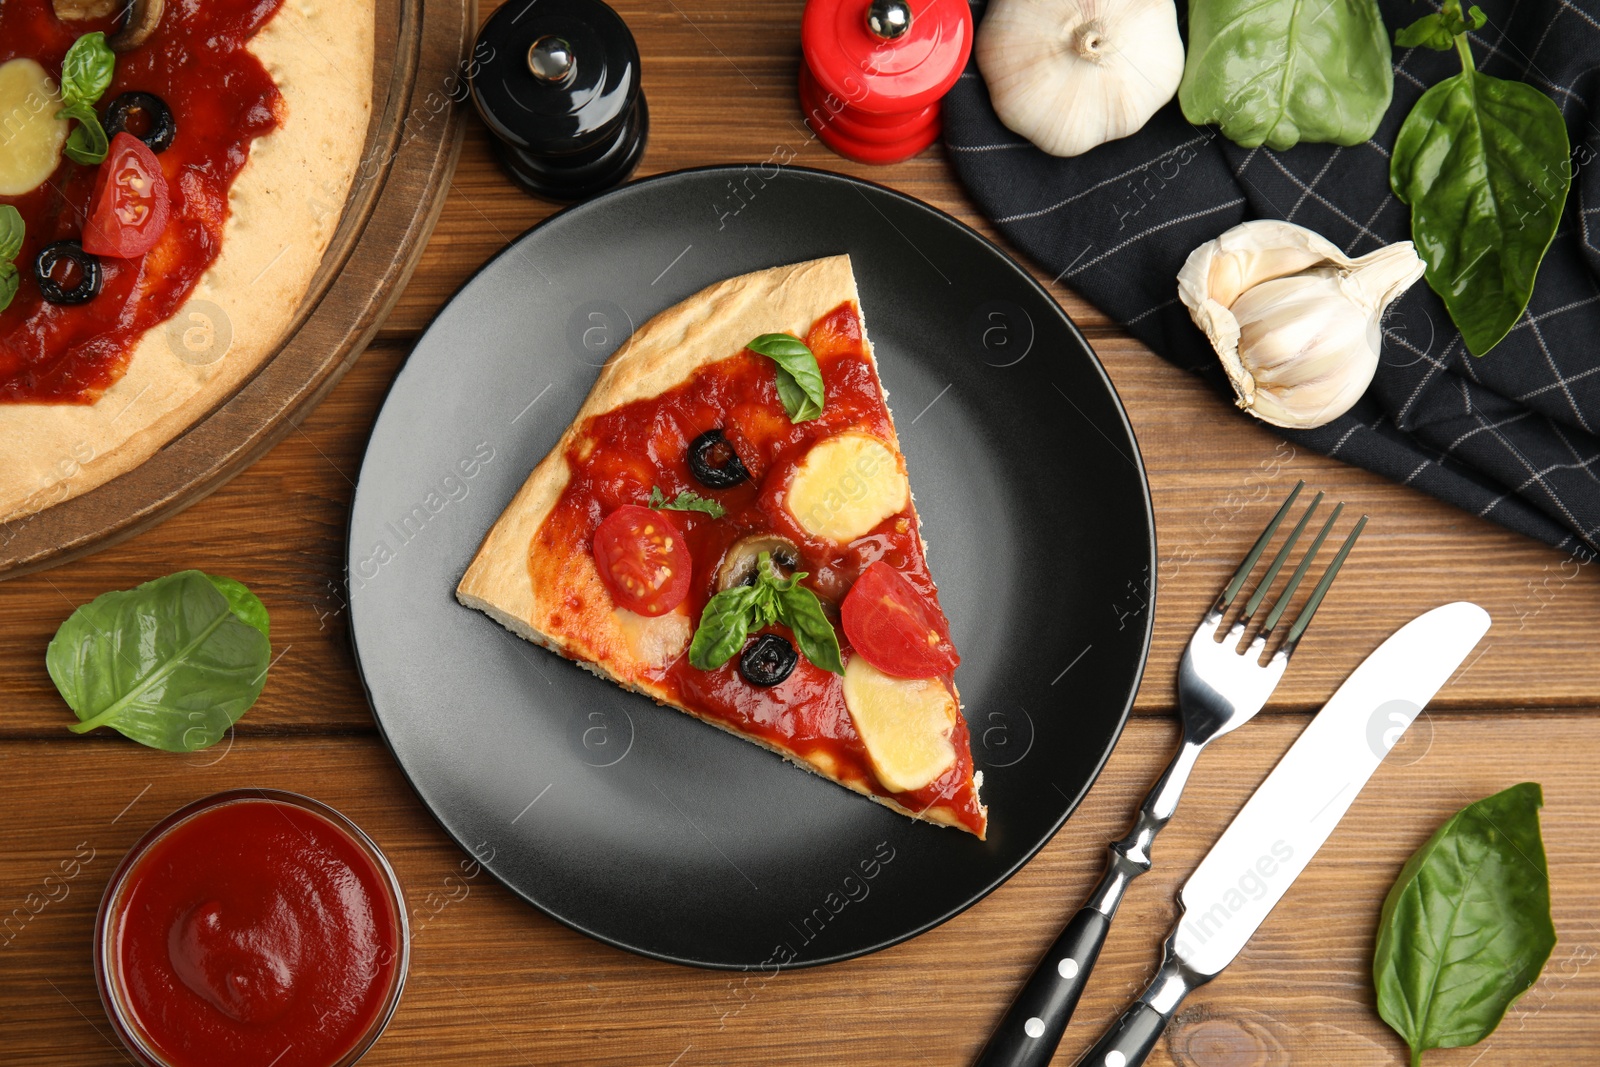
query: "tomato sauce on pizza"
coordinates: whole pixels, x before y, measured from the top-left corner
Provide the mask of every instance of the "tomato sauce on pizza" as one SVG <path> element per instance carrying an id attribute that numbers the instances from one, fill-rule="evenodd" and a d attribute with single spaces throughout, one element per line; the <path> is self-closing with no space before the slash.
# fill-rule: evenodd
<path id="1" fill-rule="evenodd" d="M 595 609 L 581 589 L 558 574 L 566 559 L 593 550 L 613 600 L 644 615 L 661 615 L 661 596 L 682 585 L 678 598 L 691 620 L 701 619 L 734 546 L 752 537 L 770 536 L 795 547 L 795 558 L 784 561 L 819 599 L 848 658 L 860 654 L 847 635 L 858 617 L 857 636 L 880 645 L 886 668 L 908 659 L 894 644 L 907 632 L 927 638 L 911 642 L 910 664 L 942 667 L 936 681 L 953 694 L 954 651 L 926 562 L 912 501 L 845 544 L 816 535 L 796 520 L 788 499 L 794 472 L 815 444 L 843 433 L 863 433 L 892 443 L 894 431 L 856 309 L 846 302 L 817 320 L 804 340 L 820 368 L 827 398 L 819 417 L 792 422 L 780 400 L 771 359 L 748 350 L 704 367 L 676 388 L 589 418 L 565 453 L 571 478 L 529 545 L 529 570 L 535 584 L 562 583 L 565 601 L 548 621 L 553 629 L 580 625 Z M 643 671 L 643 677 L 671 698 L 752 738 L 773 742 L 916 813 L 937 803 L 980 837 L 987 821 L 975 787 L 967 724 L 956 713 L 949 738 L 956 758 L 936 779 L 912 790 L 890 790 L 878 777 L 846 702 L 843 678 L 801 656 L 779 684 L 752 685 L 735 656 L 714 669 L 701 670 L 680 654 L 669 663 Z M 727 488 L 709 489 L 685 459 L 697 440 L 719 431 L 746 476 Z M 684 492 L 712 497 L 725 514 L 644 508 L 653 495 L 669 500 Z M 869 570 L 873 604 L 840 624 L 841 608 Z M 630 530 L 638 553 L 620 579 L 607 578 L 609 561 L 626 557 Z M 786 632 L 780 624 L 751 636 Z"/>
<path id="2" fill-rule="evenodd" d="M 171 110 L 177 133 L 155 158 L 167 185 L 171 213 L 153 248 L 133 258 L 98 257 L 102 277 L 99 294 L 78 305 L 46 301 L 33 269 L 40 251 L 59 240 L 83 239 L 104 168 L 120 164 L 115 153 L 98 167 L 64 159 L 49 180 L 29 193 L 0 199 L 19 210 L 27 230 L 16 264 L 21 277 L 18 292 L 0 316 L 0 402 L 91 404 L 123 374 L 137 340 L 176 312 L 220 253 L 231 185 L 249 158 L 251 142 L 275 130 L 282 118 L 282 98 L 267 69 L 246 48 L 247 41 L 275 15 L 282 0 L 208 0 L 204 3 L 167 4 L 158 32 L 145 44 L 117 56 L 114 77 L 100 103 L 101 109 L 126 92 L 154 94 Z M 116 18 L 67 22 L 57 18 L 47 0 L 9 0 L 0 6 L 0 64 L 19 57 L 37 61 L 58 79 L 67 50 L 86 32 L 115 32 Z"/>

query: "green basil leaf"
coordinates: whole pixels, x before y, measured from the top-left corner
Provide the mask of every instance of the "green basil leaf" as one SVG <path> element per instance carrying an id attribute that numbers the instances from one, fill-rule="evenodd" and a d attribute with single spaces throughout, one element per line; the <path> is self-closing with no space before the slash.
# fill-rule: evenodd
<path id="1" fill-rule="evenodd" d="M 780 575 L 768 552 L 758 554 L 756 580 L 752 585 L 734 587 L 715 594 L 707 604 L 690 645 L 689 663 L 701 671 L 718 669 L 743 648 L 750 635 L 778 621 L 794 632 L 800 652 L 815 664 L 834 673 L 844 673 L 838 639 L 815 594 L 798 583 L 808 572 L 796 572 L 786 577 Z"/>
<path id="2" fill-rule="evenodd" d="M 726 514 L 726 510 L 719 502 L 703 497 L 691 490 L 680 491 L 675 498 L 668 500 L 658 486 L 652 486 L 652 491 L 646 506 L 653 509 L 703 512 L 713 518 L 721 518 Z"/>
<path id="3" fill-rule="evenodd" d="M 92 105 L 99 100 L 111 83 L 115 69 L 115 54 L 108 45 L 103 32 L 93 32 L 79 37 L 69 49 L 63 60 L 60 87 L 61 98 L 68 104 Z"/>
<path id="4" fill-rule="evenodd" d="M 1355 145 L 1372 137 L 1391 99 L 1393 78 L 1389 40 L 1375 0 L 1192 0 L 1189 6 L 1189 45 L 1178 96 L 1184 116 L 1194 124 L 1216 123 L 1233 142 L 1250 149 L 1264 144 L 1280 152 L 1302 141 Z"/>
<path id="5" fill-rule="evenodd" d="M 18 209 L 11 204 L 0 205 L 0 261 L 8 263 L 15 260 L 20 252 L 25 236 L 25 224 Z"/>
<path id="6" fill-rule="evenodd" d="M 801 340 L 789 334 L 770 333 L 757 336 L 746 347 L 773 360 L 777 367 L 776 380 L 779 397 L 792 422 L 808 421 L 821 415 L 825 406 L 825 389 L 820 369 L 813 353 Z"/>
<path id="7" fill-rule="evenodd" d="M 1448 51 L 1454 47 L 1455 32 L 1442 12 L 1422 16 L 1410 25 L 1396 32 L 1395 43 L 1402 47 L 1423 47 L 1438 51 Z"/>
<path id="8" fill-rule="evenodd" d="M 0 312 L 8 307 L 14 298 L 19 288 L 19 273 L 14 263 L 7 261 L 0 261 Z"/>
<path id="9" fill-rule="evenodd" d="M 69 728 L 78 734 L 106 725 L 143 745 L 168 751 L 190 752 L 213 744 L 253 705 L 263 688 L 271 658 L 265 607 L 239 583 L 188 569 L 125 591 L 109 592 L 78 608 L 61 626 L 47 649 L 46 666 L 59 692 L 80 721 Z"/>
<path id="10" fill-rule="evenodd" d="M 818 597 L 808 588 L 796 584 L 792 584 L 778 594 L 779 620 L 794 632 L 800 652 L 816 666 L 836 674 L 843 674 L 844 669 L 837 635 L 822 608 Z"/>
<path id="11" fill-rule="evenodd" d="M 689 648 L 689 662 L 697 669 L 709 671 L 720 667 L 741 650 L 751 631 L 751 612 L 758 598 L 758 586 L 736 586 L 716 594 L 707 602 Z"/>
<path id="12" fill-rule="evenodd" d="M 756 587 L 758 595 L 756 603 L 757 609 L 753 614 L 751 628 L 753 632 L 782 619 L 782 598 L 808 572 L 796 572 L 785 579 L 772 560 L 770 553 L 763 551 L 758 554 Z"/>
<path id="13" fill-rule="evenodd" d="M 771 585 L 766 583 L 759 583 L 757 587 L 758 594 L 751 616 L 750 631 L 755 632 L 779 620 L 780 610 L 778 591 Z"/>
<path id="14" fill-rule="evenodd" d="M 785 593 L 796 586 L 800 579 L 807 577 L 808 572 L 795 572 L 784 578 L 777 570 L 775 566 L 767 562 L 770 558 L 770 554 L 763 552 L 758 556 L 758 565 L 767 579 L 762 584 L 769 587 L 777 594 Z"/>
<path id="15" fill-rule="evenodd" d="M 1537 816 L 1543 798 L 1537 783 L 1523 783 L 1470 805 L 1446 822 L 1407 862 L 1384 903 L 1373 964 L 1379 1015 L 1409 1043 L 1414 1065 L 1426 1050 L 1476 1044 L 1495 1029 L 1509 1005 L 1535 981 L 1557 940 L 1551 919 L 1548 874 Z"/>
<path id="16" fill-rule="evenodd" d="M 63 153 L 75 162 L 85 165 L 95 165 L 104 161 L 108 153 L 109 141 L 98 115 L 93 108 L 81 103 L 71 103 L 61 109 L 58 117 L 76 120 L 77 124 L 70 133 Z"/>
<path id="17" fill-rule="evenodd" d="M 270 619 L 264 604 L 242 583 L 230 578 L 206 574 L 207 578 L 218 591 L 223 594 L 234 614 L 243 621 L 257 629 L 264 636 L 270 638 Z"/>
<path id="18" fill-rule="evenodd" d="M 1391 160 L 1391 185 L 1397 197 L 1412 208 L 1412 238 L 1426 265 L 1426 279 L 1443 300 L 1471 353 L 1482 356 L 1496 345 L 1519 319 L 1531 295 L 1538 267 L 1556 231 L 1571 182 L 1570 146 L 1560 110 L 1550 98 L 1527 84 L 1491 77 L 1469 69 L 1427 89 L 1401 126 Z"/>
<path id="19" fill-rule="evenodd" d="M 778 366 L 775 371 L 776 387 L 781 401 L 792 422 L 797 423 L 811 420 L 820 416 L 823 410 L 822 404 L 813 400 L 793 375 L 782 366 Z"/>
<path id="20" fill-rule="evenodd" d="M 1464 16 L 1453 8 L 1421 17 L 1410 25 L 1396 32 L 1395 43 L 1403 47 L 1424 47 L 1439 51 L 1448 51 L 1454 47 L 1457 35 L 1481 28 L 1486 22 L 1486 14 L 1474 4 Z"/>

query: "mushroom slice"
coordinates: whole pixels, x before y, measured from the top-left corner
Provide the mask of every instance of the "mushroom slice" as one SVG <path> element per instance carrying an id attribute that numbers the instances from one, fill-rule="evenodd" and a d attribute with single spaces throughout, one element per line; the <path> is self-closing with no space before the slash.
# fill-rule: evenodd
<path id="1" fill-rule="evenodd" d="M 57 17 L 65 21 L 79 21 L 104 18 L 116 13 L 122 5 L 121 0 L 53 0 L 53 9 Z"/>
<path id="2" fill-rule="evenodd" d="M 143 45 L 154 32 L 158 25 L 164 9 L 164 0 L 131 0 L 125 22 L 120 30 L 107 41 L 114 52 L 125 52 Z"/>
<path id="3" fill-rule="evenodd" d="M 760 553 L 767 552 L 777 566 L 785 570 L 792 570 L 798 565 L 800 557 L 798 548 L 794 542 L 782 536 L 768 533 L 746 535 L 733 542 L 728 548 L 716 572 L 716 591 L 720 592 L 749 582 L 755 575 Z"/>

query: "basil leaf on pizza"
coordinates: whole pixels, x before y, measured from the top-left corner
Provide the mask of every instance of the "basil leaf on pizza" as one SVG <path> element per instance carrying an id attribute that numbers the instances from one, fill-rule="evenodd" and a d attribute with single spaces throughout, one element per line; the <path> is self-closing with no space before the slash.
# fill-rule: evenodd
<path id="1" fill-rule="evenodd" d="M 14 263 L 10 262 L 0 262 L 0 310 L 3 310 L 9 306 L 15 296 L 19 286 L 19 273 Z"/>
<path id="2" fill-rule="evenodd" d="M 14 205 L 0 205 L 0 261 L 10 262 L 15 260 L 21 249 L 25 235 L 25 225 L 21 215 Z"/>
<path id="3" fill-rule="evenodd" d="M 776 383 L 779 397 L 792 422 L 802 422 L 817 418 L 822 412 L 822 402 L 813 399 L 810 394 L 793 374 L 780 365 L 776 371 Z"/>
<path id="4" fill-rule="evenodd" d="M 93 32 L 82 36 L 71 46 L 63 60 L 60 93 L 63 100 L 68 103 L 95 104 L 111 84 L 115 69 L 115 54 L 108 45 L 103 32 Z"/>
<path id="5" fill-rule="evenodd" d="M 796 585 L 778 594 L 780 620 L 794 632 L 800 652 L 816 666 L 835 674 L 843 674 L 844 668 L 837 635 L 822 609 L 819 598 L 810 589 Z"/>
<path id="6" fill-rule="evenodd" d="M 702 512 L 714 519 L 721 518 L 726 514 L 726 509 L 717 501 L 702 497 L 691 490 L 680 491 L 677 496 L 669 500 L 658 486 L 652 486 L 652 491 L 646 506 L 652 509 Z"/>
<path id="7" fill-rule="evenodd" d="M 63 151 L 71 160 L 84 165 L 95 165 L 105 161 L 109 140 L 94 106 L 110 85 L 115 72 L 115 55 L 106 42 L 104 32 L 94 32 L 81 37 L 72 45 L 63 61 L 60 92 L 65 105 L 58 113 L 59 117 L 77 122 Z"/>
<path id="8" fill-rule="evenodd" d="M 707 603 L 690 645 L 688 653 L 690 664 L 698 669 L 708 671 L 718 669 L 742 648 L 749 635 L 752 612 L 757 606 L 759 595 L 757 586 L 737 586 L 716 594 Z"/>
<path id="9" fill-rule="evenodd" d="M 752 632 L 770 625 L 779 620 L 778 588 L 770 582 L 757 581 L 755 601 L 749 616 L 747 630 Z"/>
<path id="10" fill-rule="evenodd" d="M 66 156 L 75 162 L 85 165 L 96 165 L 105 161 L 109 148 L 109 140 L 97 114 L 91 106 L 79 103 L 71 103 L 62 108 L 58 115 L 62 118 L 74 120 L 78 123 L 71 131 L 63 151 Z"/>
<path id="11" fill-rule="evenodd" d="M 708 602 L 689 648 L 690 665 L 707 671 L 719 668 L 742 649 L 749 635 L 777 621 L 794 632 L 800 652 L 815 665 L 836 675 L 844 672 L 838 638 L 815 593 L 798 582 L 808 574 L 804 571 L 782 576 L 767 551 L 759 554 L 754 584 L 737 586 L 715 594 Z"/>
<path id="12" fill-rule="evenodd" d="M 825 390 L 819 366 L 810 348 L 800 339 L 788 334 L 770 333 L 757 336 L 745 347 L 773 360 L 776 365 L 776 381 L 779 398 L 792 422 L 799 423 L 820 417 L 825 405 Z"/>
<path id="13" fill-rule="evenodd" d="M 787 592 L 795 587 L 799 579 L 806 577 L 807 572 L 798 572 L 785 576 L 778 568 L 769 551 L 763 550 L 757 554 L 757 573 L 760 584 L 771 589 L 776 593 Z"/>
<path id="14" fill-rule="evenodd" d="M 815 593 L 799 584 L 799 580 L 807 576 L 807 572 L 796 572 L 785 578 L 779 573 L 768 552 L 761 552 L 758 558 L 758 583 L 770 592 L 775 619 L 791 629 L 795 634 L 801 653 L 817 666 L 834 674 L 843 674 L 843 665 L 838 638 Z M 774 620 L 769 618 L 759 625 L 766 625 Z"/>
<path id="15" fill-rule="evenodd" d="M 0 205 L 0 311 L 9 306 L 19 287 L 19 272 L 14 262 L 20 251 L 25 234 L 25 225 L 20 213 L 13 205 Z"/>

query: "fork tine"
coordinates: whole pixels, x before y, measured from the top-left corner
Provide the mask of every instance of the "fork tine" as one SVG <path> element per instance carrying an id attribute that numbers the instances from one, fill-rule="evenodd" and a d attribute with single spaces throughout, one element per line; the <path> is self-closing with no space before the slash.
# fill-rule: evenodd
<path id="1" fill-rule="evenodd" d="M 1342 511 L 1343 504 L 1339 503 L 1334 509 L 1295 570 L 1286 586 L 1275 602 L 1273 607 L 1259 633 L 1264 638 L 1269 638 L 1274 628 L 1289 605 L 1302 579 L 1317 555 Z"/>
<path id="2" fill-rule="evenodd" d="M 1212 611 L 1219 611 L 1231 605 L 1279 526 L 1305 485 L 1305 481 L 1300 479 L 1246 556 L 1213 607 Z"/>
<path id="3" fill-rule="evenodd" d="M 1247 623 L 1252 619 L 1305 528 L 1309 519 L 1319 506 L 1324 497 L 1324 493 L 1319 491 L 1276 555 L 1263 578 L 1248 602 L 1241 617 L 1241 621 Z"/>
<path id="4" fill-rule="evenodd" d="M 1363 515 L 1357 522 L 1320 580 L 1292 625 L 1282 648 L 1285 656 L 1291 655 L 1301 636 L 1311 621 L 1324 596 L 1367 522 L 1367 516 Z"/>

